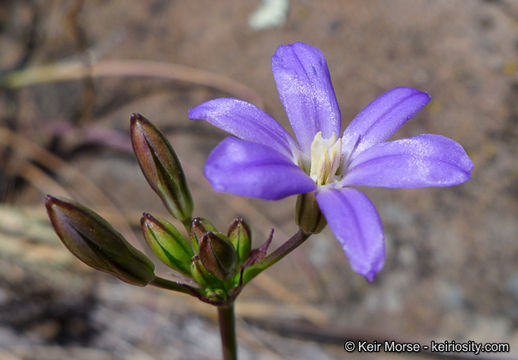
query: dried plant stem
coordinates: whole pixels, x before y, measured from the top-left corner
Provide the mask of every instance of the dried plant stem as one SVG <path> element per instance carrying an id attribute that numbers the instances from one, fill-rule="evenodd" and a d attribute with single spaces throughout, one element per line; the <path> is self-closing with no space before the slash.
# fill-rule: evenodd
<path id="1" fill-rule="evenodd" d="M 106 208 L 112 215 L 112 222 L 117 223 L 122 233 L 133 242 L 138 242 L 127 221 L 124 216 L 120 214 L 117 207 L 113 203 L 90 179 L 86 177 L 79 171 L 58 157 L 48 151 L 37 144 L 5 127 L 0 127 L 0 144 L 11 147 L 19 155 L 27 160 L 31 160 L 40 164 L 48 169 L 59 170 L 60 176 L 67 185 L 68 190 L 62 190 L 82 198 L 83 196 L 84 202 L 95 204 Z M 76 191 L 76 189 L 81 189 L 81 191 Z M 88 196 L 84 196 L 87 192 Z"/>
<path id="2" fill-rule="evenodd" d="M 43 83 L 76 80 L 89 76 L 93 77 L 138 76 L 154 77 L 186 82 L 211 87 L 245 99 L 260 107 L 263 105 L 261 97 L 251 89 L 231 79 L 213 73 L 182 65 L 156 61 L 134 60 L 108 60 L 95 63 L 91 65 L 87 65 L 77 62 L 60 63 L 33 67 L 9 73 L 0 79 L 0 87 L 16 88 Z"/>

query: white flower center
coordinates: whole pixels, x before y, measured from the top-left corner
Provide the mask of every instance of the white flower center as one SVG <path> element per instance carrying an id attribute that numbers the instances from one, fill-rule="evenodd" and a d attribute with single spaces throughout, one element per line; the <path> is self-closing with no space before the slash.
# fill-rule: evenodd
<path id="1" fill-rule="evenodd" d="M 337 138 L 336 133 L 333 133 L 331 137 L 327 139 L 323 139 L 321 132 L 317 132 L 311 145 L 311 156 L 310 177 L 314 180 L 317 185 L 325 185 L 334 181 L 339 174 L 337 174 L 342 163 L 342 145 L 341 138 Z"/>

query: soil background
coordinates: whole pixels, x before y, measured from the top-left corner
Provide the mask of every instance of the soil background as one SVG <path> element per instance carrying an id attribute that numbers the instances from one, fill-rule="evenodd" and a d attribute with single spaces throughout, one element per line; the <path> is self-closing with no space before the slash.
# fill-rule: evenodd
<path id="1" fill-rule="evenodd" d="M 326 56 L 342 114 L 343 128 L 368 102 L 395 86 L 409 86 L 428 92 L 434 99 L 396 134 L 395 138 L 435 132 L 460 142 L 476 164 L 470 181 L 458 187 L 417 189 L 363 189 L 377 206 L 384 225 L 387 245 L 386 265 L 371 285 L 353 271 L 329 229 L 310 239 L 286 259 L 264 273 L 243 291 L 236 306 L 240 359 L 426 359 L 429 355 L 395 354 L 346 354 L 342 344 L 347 338 L 429 342 L 449 340 L 511 343 L 511 354 L 487 354 L 488 358 L 518 358 L 518 0 L 442 0 L 252 1 L 152 0 L 146 1 L 0 0 L 0 359 L 219 359 L 220 346 L 214 309 L 191 298 L 151 288 L 132 287 L 86 267 L 64 249 L 48 224 L 43 205 L 44 194 L 64 195 L 87 204 L 108 219 L 136 246 L 146 251 L 138 225 L 142 211 L 168 217 L 160 202 L 146 183 L 131 152 L 128 132 L 130 113 L 141 112 L 164 130 L 182 160 L 195 202 L 195 215 L 211 218 L 223 230 L 235 216 L 242 215 L 252 223 L 254 246 L 259 246 L 275 227 L 273 249 L 295 232 L 293 197 L 274 203 L 213 192 L 203 175 L 204 160 L 225 134 L 203 122 L 188 120 L 187 109 L 215 97 L 232 96 L 255 102 L 289 129 L 270 69 L 270 58 L 278 45 L 302 40 L 320 48 Z M 88 70 L 85 76 L 58 82 L 55 77 L 68 66 L 92 67 L 104 62 L 112 65 L 101 77 Z M 157 266 L 160 275 L 174 277 L 165 267 Z M 28 77 L 27 69 L 39 70 Z M 266 15 L 257 12 L 266 5 Z"/>

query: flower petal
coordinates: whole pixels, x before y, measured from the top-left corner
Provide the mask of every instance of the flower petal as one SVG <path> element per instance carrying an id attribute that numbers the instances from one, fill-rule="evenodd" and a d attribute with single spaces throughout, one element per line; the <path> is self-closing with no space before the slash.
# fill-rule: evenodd
<path id="1" fill-rule="evenodd" d="M 344 132 L 343 139 L 344 144 L 356 145 L 356 154 L 367 148 L 377 144 L 387 139 L 392 135 L 408 120 L 430 101 L 430 96 L 426 93 L 407 87 L 399 87 L 391 90 L 378 97 L 368 105 L 353 119 Z"/>
<path id="2" fill-rule="evenodd" d="M 395 188 L 410 188 L 436 186 L 440 187 L 460 184 L 468 180 L 473 167 L 473 163 L 460 144 L 451 139 L 438 135 L 425 134 L 417 136 L 379 144 L 362 152 L 354 158 L 343 180 L 342 185 L 362 185 Z"/>
<path id="3" fill-rule="evenodd" d="M 272 71 L 275 79 L 280 98 L 302 150 L 305 154 L 309 154 L 311 144 L 316 133 L 321 130 L 324 138 L 330 138 L 333 132 L 339 134 L 341 125 L 340 120 L 340 112 L 331 81 L 325 57 L 320 50 L 305 43 L 297 42 L 290 45 L 282 45 L 278 47 L 271 60 Z"/>
<path id="4" fill-rule="evenodd" d="M 382 268 L 384 264 L 385 253 L 384 234 L 380 218 L 375 207 L 365 194 L 357 189 L 349 188 L 338 189 L 327 189 L 317 193 L 317 201 L 332 231 L 337 238 L 346 254 L 354 271 L 366 277 L 367 281 L 373 281 L 374 277 Z"/>
<path id="5" fill-rule="evenodd" d="M 232 137 L 228 137 L 217 146 L 208 157 L 205 167 L 205 175 L 216 191 L 220 191 L 243 196 L 257 197 L 267 200 L 277 200 L 295 194 L 310 192 L 316 188 L 314 181 L 299 168 L 283 155 L 270 147 L 265 145 L 242 140 Z"/>
<path id="6" fill-rule="evenodd" d="M 219 128 L 241 139 L 269 146 L 275 149 L 288 157 L 293 158 L 292 149 L 296 149 L 297 145 L 293 139 L 281 125 L 261 109 L 250 103 L 238 99 L 228 98 L 220 98 L 205 102 L 192 109 L 189 110 L 189 118 L 194 119 L 201 119 L 205 120 Z"/>

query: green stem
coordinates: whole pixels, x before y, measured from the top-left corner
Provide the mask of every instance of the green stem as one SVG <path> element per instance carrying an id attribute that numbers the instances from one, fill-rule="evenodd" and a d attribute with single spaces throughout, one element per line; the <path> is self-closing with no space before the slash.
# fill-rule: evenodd
<path id="1" fill-rule="evenodd" d="M 177 282 L 158 277 L 154 277 L 156 278 L 149 283 L 149 284 L 153 286 L 169 290 L 181 292 L 186 294 L 193 295 L 192 291 L 191 291 L 187 288 L 186 287 L 181 285 Z"/>
<path id="2" fill-rule="evenodd" d="M 231 304 L 222 306 L 218 306 L 218 318 L 221 338 L 223 355 L 223 360 L 237 360 L 237 347 L 235 325 L 234 306 L 232 302 Z"/>
<path id="3" fill-rule="evenodd" d="M 243 284 L 245 284 L 251 280 L 260 273 L 268 268 L 273 265 L 284 257 L 303 243 L 307 239 L 313 234 L 309 233 L 302 231 L 304 230 L 298 229 L 300 230 L 273 252 L 257 263 L 247 268 L 244 273 L 243 278 Z"/>

